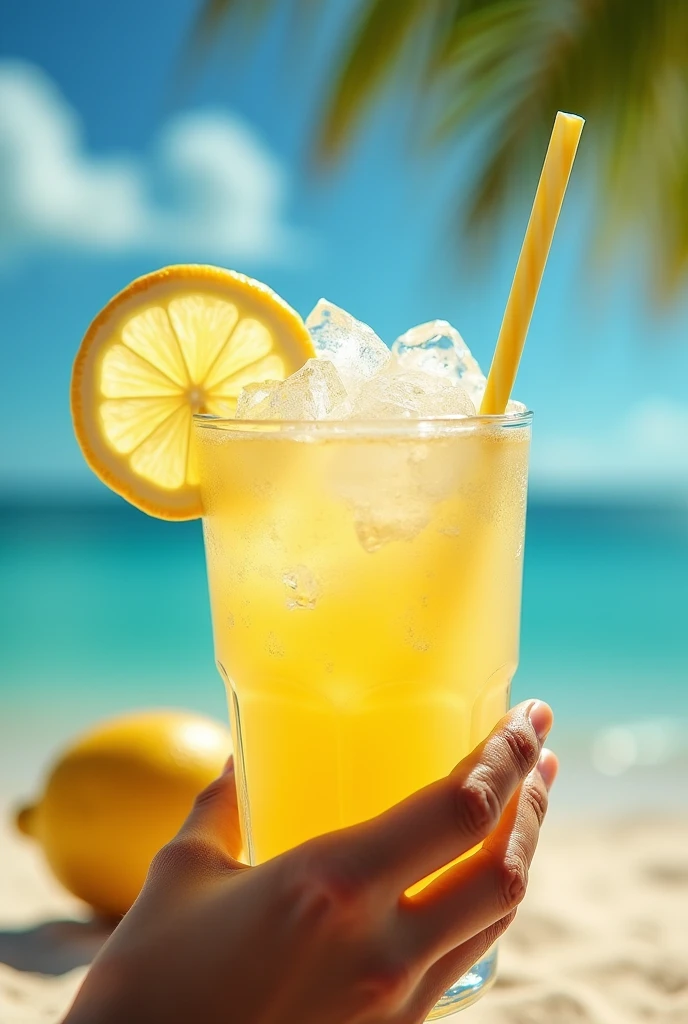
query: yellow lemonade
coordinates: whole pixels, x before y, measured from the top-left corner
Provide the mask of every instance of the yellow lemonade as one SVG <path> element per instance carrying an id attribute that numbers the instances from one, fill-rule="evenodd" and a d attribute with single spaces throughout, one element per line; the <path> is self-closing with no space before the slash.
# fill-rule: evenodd
<path id="1" fill-rule="evenodd" d="M 256 864 L 316 835 L 367 819 L 450 771 L 488 732 L 507 708 L 510 683 L 517 666 L 530 421 L 529 415 L 436 422 L 260 424 L 209 417 L 196 418 L 196 436 L 216 658 L 227 687 L 234 738 L 245 847 L 251 862 Z"/>
<path id="2" fill-rule="evenodd" d="M 517 664 L 531 415 L 514 411 L 509 399 L 583 125 L 582 118 L 558 112 L 487 382 L 457 330 L 441 319 L 414 326 L 388 348 L 368 326 L 322 298 L 305 321 L 263 283 L 217 267 L 185 265 L 164 268 L 138 279 L 113 298 L 91 323 L 76 357 L 70 403 L 77 439 L 90 466 L 107 485 L 152 515 L 173 519 L 203 518 L 216 657 L 229 697 L 244 850 L 254 865 L 314 837 L 370 818 L 449 772 L 490 730 L 506 709 Z M 474 1002 L 496 978 L 494 945 L 436 1004 L 427 1021 L 446 1016 Z"/>

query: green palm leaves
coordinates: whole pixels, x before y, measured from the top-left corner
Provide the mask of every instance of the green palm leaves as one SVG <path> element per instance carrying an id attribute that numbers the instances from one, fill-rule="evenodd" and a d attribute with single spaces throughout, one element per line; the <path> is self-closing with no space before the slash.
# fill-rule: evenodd
<path id="1" fill-rule="evenodd" d="M 417 147 L 444 144 L 477 129 L 481 154 L 475 181 L 465 209 L 467 226 L 473 229 L 493 223 L 526 173 L 535 179 L 557 109 L 572 110 L 586 117 L 588 125 L 584 157 L 597 201 L 597 238 L 606 245 L 637 235 L 651 250 L 651 276 L 655 292 L 664 299 L 675 295 L 688 276 L 688 0 L 365 0 L 353 5 L 349 32 L 343 42 L 314 145 L 321 163 L 339 158 L 392 78 L 403 81 L 402 96 L 422 114 L 414 119 Z M 209 0 L 201 24 L 215 26 L 241 12 L 265 13 L 272 0 Z M 312 15 L 326 4 L 326 0 L 293 0 L 293 17 Z"/>

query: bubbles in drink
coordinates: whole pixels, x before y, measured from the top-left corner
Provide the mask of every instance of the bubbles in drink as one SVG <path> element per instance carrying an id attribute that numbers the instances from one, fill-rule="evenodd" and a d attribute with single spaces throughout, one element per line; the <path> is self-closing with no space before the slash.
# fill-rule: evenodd
<path id="1" fill-rule="evenodd" d="M 266 646 L 267 652 L 271 657 L 278 658 L 283 658 L 285 655 L 285 649 L 283 644 L 274 632 L 270 631 L 267 636 Z"/>
<path id="2" fill-rule="evenodd" d="M 380 373 L 390 361 L 391 355 L 388 348 L 369 326 L 357 320 L 349 313 L 324 299 L 320 299 L 305 321 L 311 335 L 318 359 L 331 360 L 348 389 Z"/>

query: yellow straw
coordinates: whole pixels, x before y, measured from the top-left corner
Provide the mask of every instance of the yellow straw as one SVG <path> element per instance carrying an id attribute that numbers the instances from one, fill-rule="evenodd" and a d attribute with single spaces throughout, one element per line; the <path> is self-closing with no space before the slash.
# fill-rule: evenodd
<path id="1" fill-rule="evenodd" d="M 585 120 L 577 115 L 558 112 L 555 121 L 505 312 L 480 411 L 480 415 L 504 414 L 513 387 L 544 270 Z"/>

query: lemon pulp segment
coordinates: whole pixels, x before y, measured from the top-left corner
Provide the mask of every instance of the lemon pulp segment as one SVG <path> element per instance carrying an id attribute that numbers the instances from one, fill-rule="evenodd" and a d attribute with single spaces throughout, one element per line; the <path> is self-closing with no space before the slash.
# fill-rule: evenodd
<path id="1" fill-rule="evenodd" d="M 192 440 L 192 414 L 201 411 L 231 418 L 241 389 L 248 383 L 286 378 L 314 354 L 309 336 L 299 316 L 267 286 L 231 271 L 210 267 L 171 267 L 139 279 L 114 298 L 95 319 L 85 337 L 75 363 L 72 385 L 72 409 L 76 434 L 89 465 L 103 481 L 138 507 L 164 518 L 192 518 L 200 515 L 198 470 Z"/>

